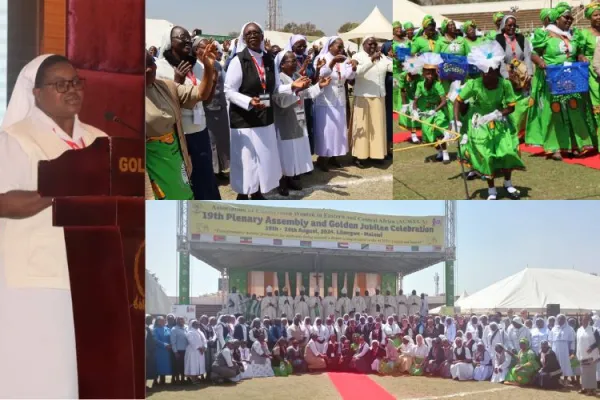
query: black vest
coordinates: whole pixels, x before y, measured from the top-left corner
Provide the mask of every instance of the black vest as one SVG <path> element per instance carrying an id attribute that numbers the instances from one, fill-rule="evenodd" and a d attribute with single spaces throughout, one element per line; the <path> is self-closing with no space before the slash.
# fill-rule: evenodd
<path id="1" fill-rule="evenodd" d="M 271 98 L 271 106 L 262 110 L 251 109 L 246 111 L 233 103 L 230 104 L 229 117 L 230 115 L 230 127 L 235 129 L 264 127 L 274 123 L 273 110 L 273 102 Z M 242 82 L 238 92 L 250 97 L 258 97 L 264 93 L 261 84 L 258 72 L 256 66 L 248 49 L 247 48 L 237 55 L 240 62 L 242 73 Z M 262 59 L 264 64 L 266 79 L 267 93 L 272 95 L 275 89 L 275 78 L 274 58 L 268 53 L 263 53 Z"/>
<path id="2" fill-rule="evenodd" d="M 522 34 L 516 33 L 516 38 L 517 42 L 520 47 L 522 52 L 524 53 L 525 51 L 525 38 Z M 505 51 L 506 48 L 506 39 L 504 35 L 505 34 L 499 34 L 496 36 L 496 40 L 501 46 Z"/>
<path id="3" fill-rule="evenodd" d="M 463 345 L 463 350 L 461 354 L 458 354 L 458 349 L 455 349 L 454 352 L 454 359 L 459 361 L 463 361 L 466 360 L 466 351 L 464 346 Z"/>

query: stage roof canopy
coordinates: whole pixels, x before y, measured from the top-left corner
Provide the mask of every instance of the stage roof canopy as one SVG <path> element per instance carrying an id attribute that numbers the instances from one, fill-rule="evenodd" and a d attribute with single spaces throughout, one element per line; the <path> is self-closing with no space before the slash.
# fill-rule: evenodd
<path id="1" fill-rule="evenodd" d="M 218 270 L 225 268 L 245 268 L 249 270 L 266 271 L 279 271 L 288 269 L 292 271 L 314 271 L 317 267 L 319 271 L 350 272 L 371 272 L 376 273 L 391 272 L 401 273 L 407 275 L 444 261 L 445 257 L 445 252 L 391 252 L 387 253 L 379 252 L 366 252 L 335 249 L 300 248 L 265 246 L 249 246 L 226 243 L 190 242 L 191 255 L 205 262 Z"/>
<path id="2" fill-rule="evenodd" d="M 379 39 L 392 39 L 393 35 L 391 22 L 385 17 L 377 7 L 375 7 L 369 16 L 356 28 L 348 32 L 339 35 L 343 40 L 354 39 L 361 39 L 368 35 L 372 35 Z"/>
<path id="3" fill-rule="evenodd" d="M 522 309 L 526 309 L 531 312 L 545 312 L 547 304 L 559 304 L 562 312 L 572 314 L 585 311 L 600 310 L 600 277 L 574 270 L 527 268 L 464 298 L 459 299 L 456 305 L 460 307 L 462 312 L 477 312 L 475 313 L 498 311 L 504 312 L 511 308 L 517 313 Z"/>

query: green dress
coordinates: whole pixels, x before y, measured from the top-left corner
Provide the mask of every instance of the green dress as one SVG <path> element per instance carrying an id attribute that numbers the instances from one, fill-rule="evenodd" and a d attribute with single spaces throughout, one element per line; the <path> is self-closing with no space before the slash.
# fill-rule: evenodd
<path id="1" fill-rule="evenodd" d="M 547 154 L 559 151 L 583 151 L 592 149 L 596 143 L 596 131 L 588 93 L 578 93 L 566 95 L 552 95 L 545 79 L 545 73 L 543 69 L 537 68 L 532 81 L 532 91 L 529 103 L 525 140 L 527 144 L 542 146 Z M 533 50 L 541 56 L 547 65 L 556 65 L 566 62 L 573 62 L 581 51 L 576 40 L 570 42 L 571 50 L 568 55 L 565 43 L 562 39 L 550 35 L 547 30 L 537 30 L 532 41 Z"/>
<path id="2" fill-rule="evenodd" d="M 412 75 L 405 71 L 403 71 L 400 75 L 399 85 L 398 89 L 401 91 L 405 91 L 408 103 L 412 103 L 415 97 L 416 89 L 417 85 L 423 78 L 419 75 Z M 403 115 L 399 115 L 398 122 L 401 127 L 413 130 L 420 128 L 420 124 L 417 122 L 415 122 L 410 118 Z"/>
<path id="3" fill-rule="evenodd" d="M 158 138 L 149 138 L 146 142 L 146 166 L 156 200 L 193 200 L 194 198 L 190 185 L 182 155 L 178 135 L 171 133 Z"/>
<path id="4" fill-rule="evenodd" d="M 529 349 L 525 351 L 520 351 L 517 357 L 518 359 L 518 364 L 521 366 L 520 370 L 516 370 L 516 367 L 511 368 L 506 376 L 505 382 L 513 382 L 519 385 L 526 385 L 530 384 L 540 368 L 540 365 L 538 361 L 537 356 L 533 350 Z"/>
<path id="5" fill-rule="evenodd" d="M 394 55 L 393 70 L 393 78 L 398 82 L 400 82 L 402 70 L 402 62 L 396 58 L 396 48 L 410 48 L 411 42 L 407 39 L 403 42 L 394 41 L 392 45 Z M 393 111 L 400 111 L 402 104 L 402 99 L 400 87 L 394 87 L 393 100 Z"/>
<path id="6" fill-rule="evenodd" d="M 478 37 L 473 41 L 467 38 L 464 39 L 464 41 L 466 49 L 466 55 L 470 54 L 472 48 L 480 45 L 484 44 L 484 40 L 482 37 Z"/>
<path id="7" fill-rule="evenodd" d="M 458 55 L 463 56 L 467 56 L 468 52 L 468 48 L 466 44 L 466 41 L 463 37 L 459 36 L 452 40 L 445 36 L 441 36 L 437 42 L 434 52 L 439 53 Z M 453 120 L 453 102 L 448 101 L 446 108 L 446 116 L 448 120 Z M 446 95 L 448 94 L 452 82 L 447 80 L 443 80 L 442 82 L 444 90 Z"/>
<path id="8" fill-rule="evenodd" d="M 424 372 L 424 366 L 422 367 L 417 368 L 416 365 L 419 364 L 419 365 L 423 362 L 424 358 L 422 357 L 416 357 L 413 361 L 409 370 L 410 375 L 415 376 L 423 376 Z"/>
<path id="9" fill-rule="evenodd" d="M 508 171 L 525 168 L 518 151 L 518 138 L 509 120 L 494 121 L 482 126 L 475 128 L 471 122 L 473 115 L 478 114 L 482 116 L 515 104 L 516 99 L 511 82 L 500 77 L 497 88 L 492 90 L 484 87 L 482 77 L 466 81 L 466 83 L 459 93 L 459 101 L 471 100 L 468 113 L 467 144 L 463 147 L 464 157 L 474 170 L 480 173 L 483 177 L 490 179 Z"/>
<path id="10" fill-rule="evenodd" d="M 425 53 L 431 52 L 435 52 L 436 44 L 440 40 L 441 36 L 437 33 L 433 39 L 429 39 L 422 35 L 419 36 L 413 39 L 411 46 L 411 55 L 419 55 Z"/>
<path id="11" fill-rule="evenodd" d="M 429 111 L 435 109 L 446 95 L 444 88 L 441 82 L 436 80 L 430 89 L 427 89 L 424 80 L 417 83 L 415 97 L 417 100 L 417 109 L 420 111 Z M 440 109 L 437 113 L 429 117 L 421 117 L 423 121 L 443 128 L 443 130 L 434 128 L 428 125 L 423 125 L 422 130 L 422 141 L 425 143 L 431 143 L 435 142 L 437 138 L 442 137 L 445 131 L 449 126 L 445 111 Z"/>
<path id="12" fill-rule="evenodd" d="M 575 39 L 578 43 L 581 52 L 588 60 L 590 64 L 589 69 L 589 93 L 591 101 L 593 115 L 595 120 L 596 126 L 598 130 L 595 137 L 596 141 L 596 147 L 598 147 L 598 136 L 600 136 L 600 84 L 598 78 L 599 78 L 592 64 L 594 54 L 596 47 L 600 41 L 600 36 L 595 36 L 590 29 L 576 29 Z"/>

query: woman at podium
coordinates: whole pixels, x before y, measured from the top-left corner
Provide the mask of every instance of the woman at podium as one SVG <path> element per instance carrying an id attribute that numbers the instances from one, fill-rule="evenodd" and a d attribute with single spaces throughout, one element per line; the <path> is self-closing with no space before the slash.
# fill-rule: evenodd
<path id="1" fill-rule="evenodd" d="M 78 378 L 73 313 L 64 232 L 62 228 L 53 227 L 51 199 L 41 198 L 38 192 L 38 161 L 55 159 L 67 151 L 86 148 L 97 138 L 107 136 L 102 131 L 81 122 L 78 117 L 84 97 L 85 84 L 67 58 L 57 55 L 42 55 L 27 64 L 18 77 L 0 132 L 0 321 L 16 321 L 21 319 L 25 310 L 35 314 L 36 326 L 50 327 L 42 330 L 24 329 L 0 340 L 0 352 L 3 361 L 0 365 L 0 398 L 78 398 Z M 31 379 L 33 371 L 42 371 L 35 374 L 35 385 Z"/>

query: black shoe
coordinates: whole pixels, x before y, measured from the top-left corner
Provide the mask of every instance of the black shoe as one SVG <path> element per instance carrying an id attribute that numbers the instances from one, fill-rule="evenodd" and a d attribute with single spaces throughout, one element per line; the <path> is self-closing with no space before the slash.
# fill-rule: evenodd
<path id="1" fill-rule="evenodd" d="M 329 172 L 329 169 L 327 165 L 327 159 L 322 157 L 319 157 L 317 160 L 317 165 L 322 172 Z"/>
<path id="2" fill-rule="evenodd" d="M 336 158 L 337 157 L 331 157 L 329 160 L 329 164 L 335 167 L 336 168 L 342 168 L 342 166 Z"/>
<path id="3" fill-rule="evenodd" d="M 361 169 L 365 169 L 366 167 L 362 162 L 362 161 L 358 159 L 354 159 L 356 160 L 353 160 L 353 164 L 357 167 Z"/>
<path id="4" fill-rule="evenodd" d="M 217 180 L 222 181 L 229 181 L 229 175 L 227 173 L 223 172 L 219 172 L 216 176 Z"/>
<path id="5" fill-rule="evenodd" d="M 236 198 L 236 200 L 249 200 L 249 196 L 244 194 L 238 194 Z"/>
<path id="6" fill-rule="evenodd" d="M 250 196 L 250 200 L 267 200 L 261 192 L 260 191 L 255 193 Z"/>
<path id="7" fill-rule="evenodd" d="M 302 190 L 302 186 L 299 179 L 293 179 L 288 178 L 288 185 L 289 189 L 297 191 L 301 191 Z"/>

